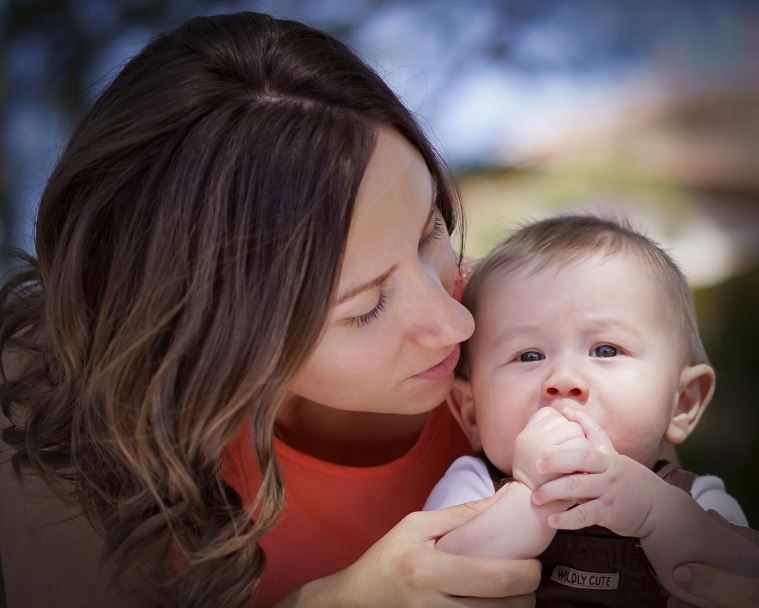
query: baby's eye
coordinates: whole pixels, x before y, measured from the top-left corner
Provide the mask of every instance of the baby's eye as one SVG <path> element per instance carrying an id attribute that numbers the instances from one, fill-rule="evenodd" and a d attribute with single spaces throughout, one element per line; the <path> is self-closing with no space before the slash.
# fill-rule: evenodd
<path id="1" fill-rule="evenodd" d="M 618 352 L 617 348 L 611 345 L 606 344 L 602 344 L 595 347 L 591 353 L 591 356 L 604 358 L 613 357 L 617 356 Z"/>
<path id="2" fill-rule="evenodd" d="M 544 355 L 538 351 L 531 350 L 520 353 L 516 358 L 521 362 L 530 362 L 539 361 L 545 359 Z"/>

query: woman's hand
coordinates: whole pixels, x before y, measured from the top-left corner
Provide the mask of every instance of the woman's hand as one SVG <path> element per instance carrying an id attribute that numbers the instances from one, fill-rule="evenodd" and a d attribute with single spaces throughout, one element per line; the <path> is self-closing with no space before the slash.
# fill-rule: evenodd
<path id="1" fill-rule="evenodd" d="M 680 587 L 689 593 L 703 599 L 703 603 L 699 602 L 699 606 L 706 608 L 753 608 L 759 605 L 759 579 L 750 577 L 742 576 L 715 569 L 705 565 L 691 563 L 682 565 L 675 569 L 673 578 Z M 692 605 L 672 597 L 667 604 L 668 608 L 685 608 Z"/>
<path id="2" fill-rule="evenodd" d="M 281 606 L 320 606 L 437 607 L 485 607 L 494 606 L 517 608 L 534 607 L 534 591 L 540 582 L 540 566 L 538 560 L 510 560 L 461 556 L 446 553 L 435 548 L 436 540 L 449 531 L 464 524 L 487 508 L 494 499 L 490 498 L 435 511 L 418 512 L 408 515 L 374 545 L 356 562 L 348 568 L 329 577 L 311 582 L 285 600 Z"/>

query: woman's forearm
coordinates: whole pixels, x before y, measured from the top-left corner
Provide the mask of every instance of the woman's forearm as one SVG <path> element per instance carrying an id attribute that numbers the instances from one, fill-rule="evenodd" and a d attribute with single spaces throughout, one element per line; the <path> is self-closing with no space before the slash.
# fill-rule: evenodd
<path id="1" fill-rule="evenodd" d="M 339 608 L 356 604 L 347 601 L 346 594 L 343 590 L 345 581 L 340 581 L 346 577 L 342 571 L 334 575 L 314 580 L 307 583 L 287 596 L 276 604 L 276 608 Z"/>

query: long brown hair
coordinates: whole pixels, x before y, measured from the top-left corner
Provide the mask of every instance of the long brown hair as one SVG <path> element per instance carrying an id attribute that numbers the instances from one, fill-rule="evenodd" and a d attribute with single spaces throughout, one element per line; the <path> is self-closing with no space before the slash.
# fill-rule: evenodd
<path id="1" fill-rule="evenodd" d="M 104 538 L 106 562 L 121 574 L 143 564 L 148 556 L 170 566 L 158 578 L 178 606 L 244 606 L 261 576 L 266 558 L 256 541 L 274 524 L 282 507 L 284 490 L 272 445 L 275 414 L 290 379 L 311 351 L 323 326 L 339 272 L 357 190 L 374 146 L 377 125 L 391 125 L 421 152 L 437 185 L 440 207 L 451 231 L 459 217 L 459 202 L 443 166 L 413 118 L 378 75 L 337 39 L 302 24 L 253 13 L 196 18 L 151 42 L 129 62 L 81 120 L 49 180 L 41 199 L 36 228 L 36 259 L 30 255 L 0 291 L 0 351 L 24 362 L 18 373 L 1 375 L 0 398 L 4 414 L 13 422 L 2 437 L 13 449 L 15 470 L 32 469 L 51 483 L 64 482 Z M 222 480 L 219 466 L 227 446 L 246 418 L 250 417 L 262 483 L 255 505 L 245 505 Z"/>

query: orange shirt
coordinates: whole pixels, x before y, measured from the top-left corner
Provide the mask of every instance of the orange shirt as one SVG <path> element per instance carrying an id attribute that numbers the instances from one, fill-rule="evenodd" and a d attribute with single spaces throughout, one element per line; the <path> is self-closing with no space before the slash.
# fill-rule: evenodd
<path id="1" fill-rule="evenodd" d="M 281 520 L 260 541 L 267 555 L 267 567 L 250 606 L 270 606 L 308 581 L 331 574 L 353 563 L 405 515 L 421 509 L 431 489 L 455 458 L 470 451 L 469 444 L 444 403 L 431 412 L 417 442 L 404 456 L 385 465 L 368 467 L 350 467 L 322 461 L 297 451 L 276 438 L 274 442 L 286 488 L 286 504 Z M 246 423 L 230 448 L 224 470 L 225 481 L 238 492 L 246 505 L 253 501 L 260 479 L 250 443 L 249 427 Z"/>

